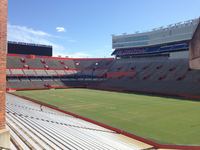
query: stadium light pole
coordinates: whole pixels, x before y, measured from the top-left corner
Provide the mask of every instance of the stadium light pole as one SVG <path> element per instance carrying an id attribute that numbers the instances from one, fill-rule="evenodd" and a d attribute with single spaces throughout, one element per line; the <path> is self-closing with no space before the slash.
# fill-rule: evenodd
<path id="1" fill-rule="evenodd" d="M 5 108 L 5 102 L 6 84 L 6 64 L 7 46 L 7 21 L 8 1 L 6 0 L 0 0 L 0 148 L 10 148 L 10 138 L 9 131 L 10 130 L 6 129 Z"/>

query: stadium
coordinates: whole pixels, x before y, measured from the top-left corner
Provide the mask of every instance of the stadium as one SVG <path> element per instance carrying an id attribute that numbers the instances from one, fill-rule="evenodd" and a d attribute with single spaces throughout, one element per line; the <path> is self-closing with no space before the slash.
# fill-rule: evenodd
<path id="1" fill-rule="evenodd" d="M 200 128 L 199 124 L 200 120 L 199 113 L 200 115 L 200 63 L 199 59 L 200 55 L 200 18 L 194 19 L 154 29 L 150 31 L 132 34 L 112 35 L 112 45 L 113 51 L 110 58 L 82 58 L 56 57 L 52 56 L 54 48 L 50 45 L 44 45 L 36 43 L 30 43 L 10 41 L 6 42 L 5 28 L 0 28 L 1 33 L 0 52 L 2 51 L 1 62 L 4 73 L 0 79 L 3 85 L 4 80 L 5 86 L 1 86 L 0 117 L 0 149 L 26 150 L 31 149 L 64 149 L 77 150 L 81 149 L 86 150 L 126 150 L 169 149 L 200 150 Z M 6 18 L 1 17 L 0 23 L 6 22 Z M 4 4 L 0 3 L 1 9 L 6 9 Z M 2 52 L 7 48 L 7 54 Z"/>

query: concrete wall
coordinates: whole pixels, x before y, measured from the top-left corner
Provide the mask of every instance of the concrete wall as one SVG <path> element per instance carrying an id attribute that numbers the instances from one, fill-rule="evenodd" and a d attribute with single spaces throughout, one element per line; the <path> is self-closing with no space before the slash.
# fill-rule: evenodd
<path id="1" fill-rule="evenodd" d="M 190 57 L 190 68 L 195 69 L 200 69 L 200 23 L 197 28 L 195 33 L 194 34 L 192 39 L 190 43 L 189 53 Z"/>
<path id="2" fill-rule="evenodd" d="M 181 51 L 179 52 L 174 52 L 170 53 L 170 59 L 181 59 L 185 58 L 188 59 L 189 57 L 189 51 Z"/>

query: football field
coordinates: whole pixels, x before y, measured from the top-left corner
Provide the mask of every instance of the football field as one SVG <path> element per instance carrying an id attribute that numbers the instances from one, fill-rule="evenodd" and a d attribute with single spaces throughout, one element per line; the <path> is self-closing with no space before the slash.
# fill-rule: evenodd
<path id="1" fill-rule="evenodd" d="M 106 124 L 129 132 L 142 137 L 153 140 L 160 143 L 170 144 L 193 145 L 200 145 L 200 101 L 180 100 L 180 99 L 160 97 L 156 96 L 152 96 L 133 94 L 113 92 L 101 91 L 97 90 L 81 89 L 59 89 L 55 90 L 45 90 L 23 91 L 18 91 L 14 93 L 16 94 L 32 98 L 39 101 L 56 106 L 61 109 L 95 120 Z"/>

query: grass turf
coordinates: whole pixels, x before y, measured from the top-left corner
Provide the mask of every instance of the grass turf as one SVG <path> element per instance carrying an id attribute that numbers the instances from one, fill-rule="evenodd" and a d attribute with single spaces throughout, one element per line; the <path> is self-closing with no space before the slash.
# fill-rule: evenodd
<path id="1" fill-rule="evenodd" d="M 200 102 L 195 101 L 183 100 L 169 98 L 131 94 L 112 92 L 94 90 L 84 89 L 60 89 L 58 90 L 51 90 L 17 91 L 15 94 L 21 95 L 35 99 L 39 101 L 47 103 L 56 106 L 61 109 L 72 112 L 77 114 L 124 130 L 137 135 L 162 143 L 169 144 L 194 145 L 200 145 Z"/>

